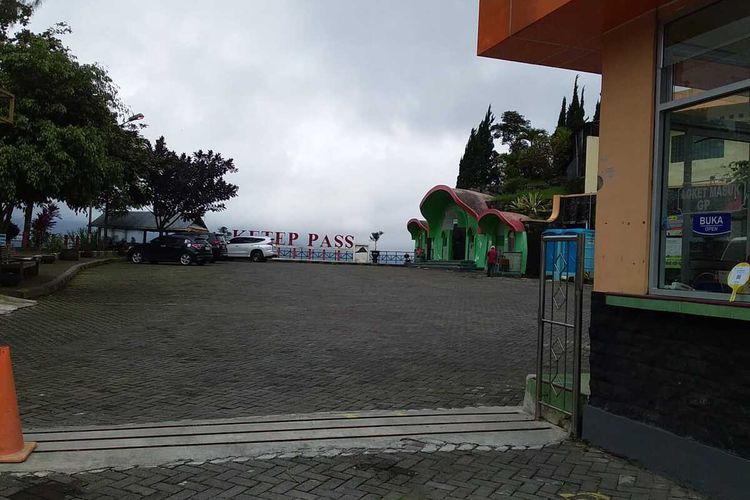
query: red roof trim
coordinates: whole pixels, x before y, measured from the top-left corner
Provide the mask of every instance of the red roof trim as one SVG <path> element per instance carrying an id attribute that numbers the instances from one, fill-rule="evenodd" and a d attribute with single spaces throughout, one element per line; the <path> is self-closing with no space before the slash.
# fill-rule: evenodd
<path id="1" fill-rule="evenodd" d="M 427 199 L 434 193 L 440 191 L 444 192 L 450 195 L 454 202 L 465 211 L 475 219 L 478 220 L 479 218 L 478 214 L 470 207 L 458 197 L 454 190 L 448 186 L 444 185 L 438 185 L 434 187 L 425 195 L 420 203 L 420 210 Z"/>
<path id="2" fill-rule="evenodd" d="M 524 232 L 525 230 L 522 221 L 529 218 L 523 215 L 511 212 L 505 212 L 494 209 L 488 209 L 482 213 L 478 220 L 480 224 L 482 219 L 489 216 L 495 216 L 499 218 L 501 222 L 510 227 L 516 232 Z"/>
<path id="3" fill-rule="evenodd" d="M 522 221 L 528 219 L 528 217 L 518 213 L 500 211 L 496 209 L 486 209 L 480 215 L 463 201 L 457 195 L 453 188 L 445 185 L 437 185 L 430 190 L 423 198 L 420 203 L 420 210 L 427 199 L 434 193 L 440 191 L 447 193 L 457 205 L 479 222 L 483 218 L 487 216 L 495 216 L 499 218 L 501 222 L 513 229 L 516 232 L 524 232 L 525 230 Z M 407 226 L 413 221 L 417 220 L 413 219 L 408 222 Z M 481 228 L 479 230 L 481 234 Z"/>
<path id="4" fill-rule="evenodd" d="M 426 221 L 423 221 L 415 218 L 411 218 L 407 223 L 407 231 L 409 227 L 410 226 L 414 224 L 415 224 L 421 229 L 428 233 L 429 233 L 429 229 L 427 224 Z"/>

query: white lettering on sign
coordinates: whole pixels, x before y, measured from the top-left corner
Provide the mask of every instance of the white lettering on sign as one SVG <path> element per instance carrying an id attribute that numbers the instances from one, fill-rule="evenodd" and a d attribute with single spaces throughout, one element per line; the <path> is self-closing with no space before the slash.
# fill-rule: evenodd
<path id="1" fill-rule="evenodd" d="M 704 226 L 711 225 L 723 225 L 724 223 L 723 216 L 700 216 L 699 221 L 700 225 Z"/>

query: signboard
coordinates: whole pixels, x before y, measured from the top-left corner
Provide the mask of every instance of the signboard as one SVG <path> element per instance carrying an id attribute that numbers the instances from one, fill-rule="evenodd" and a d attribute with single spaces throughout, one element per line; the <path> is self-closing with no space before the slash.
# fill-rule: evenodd
<path id="1" fill-rule="evenodd" d="M 732 293 L 729 300 L 730 302 L 734 302 L 736 300 L 736 296 L 739 291 L 743 289 L 750 279 L 750 264 L 743 262 L 744 263 L 737 264 L 730 272 L 727 279 L 728 284 L 732 290 Z"/>
<path id="2" fill-rule="evenodd" d="M 300 246 L 327 248 L 344 248 L 349 249 L 354 247 L 354 236 L 349 234 L 348 235 L 338 234 L 331 235 L 315 233 L 305 233 L 259 230 L 242 230 L 234 229 L 232 232 L 232 237 L 245 236 L 263 236 L 273 238 L 275 245 Z"/>
<path id="3" fill-rule="evenodd" d="M 682 238 L 668 237 L 667 236 L 665 246 L 665 267 L 671 269 L 680 269 L 682 265 Z"/>
<path id="4" fill-rule="evenodd" d="M 732 183 L 716 184 L 697 186 L 686 186 L 679 189 L 679 202 L 682 213 L 733 212 L 740 211 L 745 207 L 746 195 L 745 183 L 734 182 Z"/>
<path id="5" fill-rule="evenodd" d="M 671 215 L 666 218 L 666 235 L 669 237 L 678 237 L 682 236 L 683 228 L 683 217 L 680 213 L 676 215 Z"/>
<path id="6" fill-rule="evenodd" d="M 714 236 L 723 235 L 731 233 L 731 224 L 732 218 L 730 213 L 708 213 L 706 214 L 695 214 L 692 216 L 693 228 L 693 233 L 697 235 L 706 236 Z"/>

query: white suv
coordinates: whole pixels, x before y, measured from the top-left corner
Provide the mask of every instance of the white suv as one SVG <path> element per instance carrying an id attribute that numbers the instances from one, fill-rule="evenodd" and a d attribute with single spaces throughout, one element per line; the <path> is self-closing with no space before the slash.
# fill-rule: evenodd
<path id="1" fill-rule="evenodd" d="M 254 262 L 261 262 L 267 259 L 277 257 L 277 252 L 270 237 L 250 236 L 239 236 L 229 240 L 227 244 L 227 256 L 231 258 L 236 257 L 249 258 Z"/>

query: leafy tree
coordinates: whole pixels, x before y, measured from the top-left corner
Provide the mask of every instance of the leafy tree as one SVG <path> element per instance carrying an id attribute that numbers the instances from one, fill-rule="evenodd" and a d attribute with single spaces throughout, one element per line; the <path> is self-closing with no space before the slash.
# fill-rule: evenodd
<path id="1" fill-rule="evenodd" d="M 134 207 L 138 208 L 148 204 L 141 180 L 143 167 L 148 163 L 149 155 L 148 142 L 134 129 L 124 129 L 120 127 L 115 127 L 109 130 L 108 139 L 108 154 L 115 167 L 107 185 L 92 200 L 91 205 L 103 211 L 106 225 L 110 216 L 124 214 L 128 208 Z"/>
<path id="2" fill-rule="evenodd" d="M 550 143 L 553 166 L 552 171 L 554 176 L 560 176 L 565 174 L 569 165 L 573 158 L 573 136 L 570 130 L 565 127 L 558 127 L 550 138 Z"/>
<path id="3" fill-rule="evenodd" d="M 167 147 L 164 137 L 160 137 L 153 147 L 148 147 L 148 160 L 142 171 L 140 181 L 144 205 L 149 205 L 160 234 L 168 230 L 170 225 L 179 217 L 194 219 L 204 216 L 208 212 L 221 211 L 226 208 L 224 202 L 236 196 L 239 187 L 226 181 L 223 176 L 237 171 L 232 159 L 225 159 L 219 153 L 198 151 L 189 156 L 185 154 L 178 155 Z"/>
<path id="4" fill-rule="evenodd" d="M 463 155 L 459 163 L 459 172 L 456 184 L 456 188 L 486 190 L 493 182 L 493 172 L 495 161 L 494 143 L 492 130 L 495 118 L 489 106 L 485 116 L 476 129 L 472 129 Z"/>
<path id="5" fill-rule="evenodd" d="M 72 209 L 83 209 L 98 198 L 119 177 L 121 165 L 110 157 L 110 141 L 113 134 L 117 134 L 117 114 L 125 109 L 117 97 L 116 89 L 105 70 L 94 64 L 80 64 L 58 38 L 70 31 L 65 25 L 59 25 L 40 34 L 24 29 L 0 41 L 0 85 L 16 95 L 16 119 L 14 125 L 0 127 L 0 230 L 6 228 L 15 207 L 44 203 L 52 199 L 66 202 Z"/>
<path id="6" fill-rule="evenodd" d="M 500 122 L 493 129 L 495 137 L 501 139 L 502 143 L 508 146 L 508 152 L 500 155 L 500 162 L 502 171 L 501 179 L 506 180 L 514 180 L 519 178 L 532 179 L 549 179 L 554 177 L 551 144 L 549 135 L 545 130 L 532 127 L 530 122 L 522 115 L 515 111 L 507 111 L 502 114 Z"/>
<path id="7" fill-rule="evenodd" d="M 523 147 L 517 150 L 516 157 L 516 167 L 520 176 L 530 179 L 549 179 L 555 174 L 551 171 L 552 161 L 552 149 L 550 143 L 550 138 L 546 131 L 532 128 L 525 132 L 523 138 Z"/>
<path id="8" fill-rule="evenodd" d="M 495 138 L 500 138 L 502 143 L 509 146 L 511 150 L 519 146 L 532 127 L 529 121 L 524 116 L 517 112 L 508 110 L 504 112 L 501 116 L 500 122 L 492 127 L 492 131 Z"/>
<path id="9" fill-rule="evenodd" d="M 11 27 L 16 25 L 27 26 L 33 11 L 41 2 L 41 0 L 2 0 L 0 3 L 0 41 L 6 40 Z"/>

